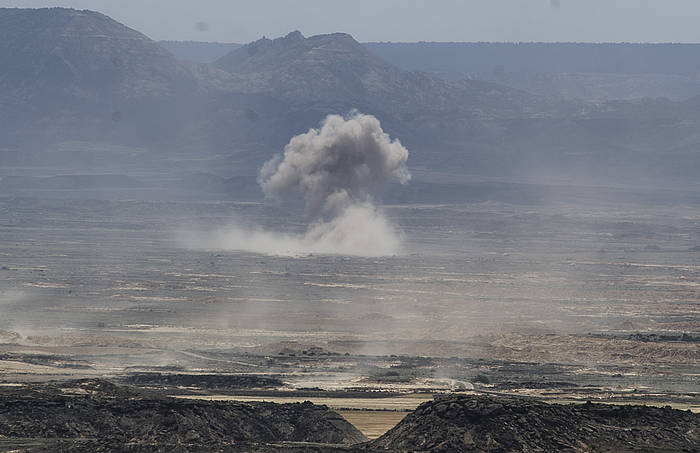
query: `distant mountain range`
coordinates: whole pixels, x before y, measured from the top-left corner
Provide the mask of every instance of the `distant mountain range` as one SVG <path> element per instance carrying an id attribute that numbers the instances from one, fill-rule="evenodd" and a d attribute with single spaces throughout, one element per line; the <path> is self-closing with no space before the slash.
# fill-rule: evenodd
<path id="1" fill-rule="evenodd" d="M 212 64 L 216 67 L 234 75 L 230 89 L 239 92 L 263 94 L 297 105 L 314 108 L 347 110 L 354 108 L 388 114 L 391 118 L 407 121 L 416 116 L 447 115 L 474 118 L 514 117 L 535 112 L 545 116 L 554 112 L 554 105 L 521 91 L 510 89 L 504 86 L 476 80 L 447 81 L 423 72 L 413 72 L 400 69 L 377 57 L 349 35 L 340 33 L 305 38 L 300 32 L 295 31 L 282 38 L 272 40 L 264 38 L 234 50 Z"/>
<path id="2" fill-rule="evenodd" d="M 684 100 L 700 94 L 700 44 L 570 43 L 448 43 L 426 42 L 408 43 L 374 42 L 362 44 L 369 51 L 395 66 L 411 71 L 428 72 L 449 80 L 457 80 L 466 78 L 490 81 L 550 98 L 596 100 L 655 98 L 668 98 L 672 100 Z M 218 43 L 161 41 L 161 45 L 173 53 L 178 59 L 210 64 L 242 45 Z"/>
<path id="3" fill-rule="evenodd" d="M 401 68 L 436 73 L 475 74 L 530 73 L 551 73 L 644 74 L 686 75 L 696 77 L 700 75 L 700 44 L 652 43 L 648 44 L 632 43 L 495 43 L 479 42 L 475 43 L 443 42 L 370 42 L 361 44 L 378 57 Z M 234 43 L 178 41 L 159 41 L 160 45 L 168 50 L 179 59 L 205 63 L 211 63 L 243 45 Z"/>
<path id="4" fill-rule="evenodd" d="M 683 100 L 700 94 L 700 44 L 577 43 L 366 43 L 367 48 L 382 58 L 404 69 L 431 72 L 451 79 L 468 77 L 496 82 L 548 97 L 607 100 L 664 97 L 676 100 Z"/>
<path id="5" fill-rule="evenodd" d="M 248 178 L 293 135 L 314 126 L 329 113 L 347 113 L 354 108 L 378 116 L 386 130 L 401 139 L 411 150 L 410 165 L 418 172 L 527 177 L 548 176 L 561 180 L 616 181 L 644 177 L 668 181 L 695 180 L 700 163 L 700 98 L 682 102 L 663 100 L 608 101 L 566 100 L 556 96 L 540 96 L 502 84 L 470 78 L 452 78 L 398 67 L 377 55 L 348 35 L 339 33 L 306 38 L 298 31 L 276 39 L 262 39 L 230 50 L 211 64 L 180 60 L 161 45 L 99 13 L 58 8 L 44 9 L 0 9 L 0 60 L 7 63 L 0 66 L 0 166 L 29 164 L 108 165 L 110 161 L 139 167 L 187 168 L 193 171 L 235 174 Z M 166 44 L 171 51 L 180 44 Z"/>
<path id="6" fill-rule="evenodd" d="M 512 72 L 537 73 L 600 73 L 623 74 L 682 74 L 696 76 L 700 74 L 700 44 L 675 44 L 671 43 L 653 44 L 629 43 L 439 43 L 431 42 L 409 43 L 391 43 L 376 42 L 364 44 L 370 51 L 398 66 L 409 69 L 436 72 L 471 73 Z"/>

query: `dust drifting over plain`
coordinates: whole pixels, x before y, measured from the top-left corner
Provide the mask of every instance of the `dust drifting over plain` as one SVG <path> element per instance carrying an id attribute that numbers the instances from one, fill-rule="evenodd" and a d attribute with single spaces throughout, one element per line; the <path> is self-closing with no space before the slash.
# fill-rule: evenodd
<path id="1" fill-rule="evenodd" d="M 305 233 L 301 234 L 267 231 L 260 228 L 246 228 L 230 226 L 202 234 L 190 232 L 180 234 L 187 246 L 195 248 L 239 250 L 278 255 L 300 255 L 312 253 L 366 256 L 386 256 L 400 253 L 403 235 L 397 226 L 393 225 L 375 204 L 375 196 L 380 189 L 394 180 L 406 185 L 411 176 L 405 165 L 409 153 L 398 140 L 394 140 L 382 130 L 379 120 L 373 116 L 353 112 L 348 116 L 328 115 L 318 128 L 293 137 L 285 147 L 283 153 L 265 163 L 259 173 L 258 181 L 267 199 L 283 201 L 292 193 L 301 193 L 305 201 L 305 210 L 309 223 Z"/>

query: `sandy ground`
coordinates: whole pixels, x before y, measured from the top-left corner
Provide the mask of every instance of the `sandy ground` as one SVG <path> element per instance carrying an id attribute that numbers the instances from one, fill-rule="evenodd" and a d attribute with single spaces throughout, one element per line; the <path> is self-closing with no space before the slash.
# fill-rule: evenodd
<path id="1" fill-rule="evenodd" d="M 281 232 L 290 227 L 288 214 L 257 204 L 39 200 L 0 198 L 0 384 L 100 377 L 120 380 L 134 372 L 263 374 L 278 377 L 285 385 L 273 391 L 289 393 L 289 402 L 308 399 L 347 411 L 370 434 L 391 425 L 399 412 L 363 411 L 358 409 L 411 410 L 429 394 L 471 389 L 528 396 L 555 401 L 641 402 L 697 410 L 700 393 L 700 209 L 695 205 L 620 203 L 603 200 L 571 203 L 509 204 L 497 201 L 464 205 L 404 205 L 385 208 L 406 235 L 406 252 L 394 257 L 274 256 L 223 250 L 190 250 L 177 240 L 178 231 L 194 225 L 223 225 L 247 221 Z M 183 397 L 278 399 L 281 395 L 200 388 L 182 390 Z M 330 398 L 322 392 L 397 392 L 390 398 Z"/>
<path id="2" fill-rule="evenodd" d="M 370 411 L 354 410 L 352 411 L 342 410 L 337 412 L 357 428 L 371 440 L 379 437 L 393 427 L 406 416 L 406 412 Z"/>

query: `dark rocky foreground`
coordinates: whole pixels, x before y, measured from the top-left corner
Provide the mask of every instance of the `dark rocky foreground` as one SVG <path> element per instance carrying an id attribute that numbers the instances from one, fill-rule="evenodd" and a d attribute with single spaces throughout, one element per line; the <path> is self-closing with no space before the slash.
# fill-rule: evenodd
<path id="1" fill-rule="evenodd" d="M 367 440 L 362 433 L 336 413 L 323 406 L 318 406 L 308 402 L 291 404 L 217 402 L 173 399 L 135 391 L 100 380 L 82 380 L 59 385 L 46 385 L 3 390 L 0 394 L 0 449 L 12 439 L 51 439 L 47 444 L 42 442 L 31 451 L 81 450 L 90 451 L 192 451 L 228 448 L 232 451 L 252 451 L 252 445 L 281 442 L 302 442 L 340 444 L 353 444 Z"/>
<path id="2" fill-rule="evenodd" d="M 59 451 L 192 452 L 209 451 L 242 452 L 411 452 L 415 451 L 452 452 L 697 452 L 700 444 L 700 415 L 668 408 L 596 404 L 570 405 L 548 404 L 528 399 L 493 396 L 448 396 L 425 403 L 382 437 L 370 442 L 353 426 L 328 408 L 307 402 L 294 404 L 214 402 L 167 398 L 98 380 L 83 380 L 59 384 L 4 388 L 0 393 L 0 451 L 54 452 Z"/>
<path id="3" fill-rule="evenodd" d="M 422 404 L 415 412 L 409 415 L 394 428 L 372 443 L 373 447 L 402 451 L 463 452 L 552 452 L 557 451 L 580 452 L 700 452 L 700 415 L 678 410 L 645 406 L 620 406 L 605 404 L 548 404 L 531 400 L 488 396 L 453 396 Z"/>

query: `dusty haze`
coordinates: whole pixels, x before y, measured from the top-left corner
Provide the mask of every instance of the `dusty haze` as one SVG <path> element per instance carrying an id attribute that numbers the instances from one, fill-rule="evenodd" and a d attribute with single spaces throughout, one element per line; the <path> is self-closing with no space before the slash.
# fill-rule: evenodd
<path id="1" fill-rule="evenodd" d="M 408 150 L 382 130 L 379 120 L 373 116 L 354 112 L 346 116 L 328 115 L 319 128 L 293 137 L 282 153 L 266 162 L 260 170 L 258 181 L 267 198 L 284 203 L 294 191 L 304 195 L 306 216 L 311 220 L 304 235 L 266 231 L 260 228 L 248 229 L 232 226 L 207 233 L 204 240 L 201 233 L 182 233 L 181 238 L 188 246 L 212 249 L 242 250 L 270 254 L 294 255 L 316 253 L 364 256 L 385 256 L 399 253 L 403 235 L 373 203 L 377 191 L 394 180 L 406 185 L 411 177 L 405 165 L 408 158 Z"/>

